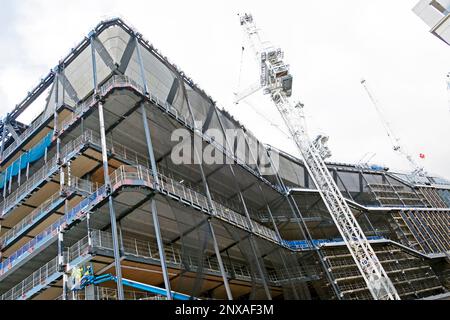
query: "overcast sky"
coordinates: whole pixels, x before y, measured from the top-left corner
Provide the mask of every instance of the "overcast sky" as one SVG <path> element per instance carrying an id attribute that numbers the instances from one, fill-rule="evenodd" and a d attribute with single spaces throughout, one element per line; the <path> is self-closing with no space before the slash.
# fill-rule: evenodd
<path id="1" fill-rule="evenodd" d="M 198 1 L 80 0 L 76 1 L 38 0 L 0 0 L 0 17 L 2 24 L 0 35 L 0 115 L 3 116 L 25 97 L 26 93 L 103 18 L 119 15 L 136 28 L 157 48 L 215 99 L 219 106 L 227 110 L 264 142 L 294 154 L 298 154 L 292 142 L 279 129 L 284 130 L 279 115 L 267 98 L 260 93 L 236 106 L 232 102 L 238 83 L 243 38 L 237 15 L 241 12 L 251 12 L 265 39 L 284 49 L 294 77 L 293 99 L 305 102 L 309 126 L 313 135 L 319 132 L 330 136 L 329 145 L 333 153 L 332 161 L 356 163 L 367 153 L 376 153 L 371 162 L 402 170 L 410 169 L 408 163 L 394 152 L 384 129 L 360 82 L 362 76 L 367 79 L 394 129 L 406 148 L 429 172 L 450 178 L 450 114 L 445 77 L 450 68 L 450 48 L 429 33 L 428 27 L 411 11 L 418 0 L 393 0 L 251 1 Z M 258 76 L 252 57 L 248 51 L 244 56 L 241 90 L 256 81 Z M 425 160 L 418 159 L 421 152 L 427 156 Z"/>

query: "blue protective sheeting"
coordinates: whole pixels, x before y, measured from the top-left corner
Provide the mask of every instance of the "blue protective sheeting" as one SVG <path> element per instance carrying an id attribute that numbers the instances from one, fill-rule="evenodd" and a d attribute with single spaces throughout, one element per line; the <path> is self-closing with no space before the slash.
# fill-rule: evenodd
<path id="1" fill-rule="evenodd" d="M 284 244 L 288 246 L 293 249 L 309 249 L 310 247 L 308 241 L 302 240 L 298 240 L 300 241 L 284 241 Z M 314 246 L 319 246 L 323 244 L 330 243 L 340 243 L 344 241 L 342 238 L 335 238 L 333 239 L 326 239 L 312 240 L 313 247 Z M 366 238 L 370 241 L 377 240 L 382 240 L 385 238 L 374 236 L 371 236 Z"/>
<path id="2" fill-rule="evenodd" d="M 53 131 L 50 131 L 38 144 L 26 152 L 8 167 L 4 172 L 0 173 L 0 190 L 14 177 L 18 175 L 20 171 L 26 168 L 29 163 L 33 163 L 45 156 L 45 150 L 52 144 Z"/>

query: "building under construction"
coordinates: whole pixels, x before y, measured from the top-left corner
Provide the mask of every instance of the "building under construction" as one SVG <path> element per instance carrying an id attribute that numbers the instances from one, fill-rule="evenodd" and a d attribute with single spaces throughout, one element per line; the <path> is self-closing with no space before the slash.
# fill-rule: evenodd
<path id="1" fill-rule="evenodd" d="M 1 122 L 0 232 L 0 299 L 4 300 L 205 299 L 253 300 L 258 299 L 373 299 L 371 293 L 304 161 L 261 142 L 225 111 L 217 108 L 214 100 L 132 28 L 118 18 L 102 22 L 49 73 Z M 401 299 L 448 299 L 450 286 L 449 256 L 450 246 L 450 181 L 437 177 L 404 175 L 377 166 L 327 163 L 328 170 Z M 225 159 L 221 164 L 199 161 L 198 149 L 184 155 L 193 161 L 178 163 L 171 156 L 180 143 L 171 136 L 176 129 L 183 129 L 202 150 L 209 150 Z M 210 135 L 211 129 L 224 133 L 234 129 L 245 142 L 240 153 L 232 141 L 216 139 Z M 18 121 L 21 115 L 41 105 L 43 111 L 27 125 Z"/>

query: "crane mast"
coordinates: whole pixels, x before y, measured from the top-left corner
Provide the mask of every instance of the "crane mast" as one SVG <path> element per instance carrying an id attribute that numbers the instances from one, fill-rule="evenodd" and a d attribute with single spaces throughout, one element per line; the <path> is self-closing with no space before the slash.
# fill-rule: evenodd
<path id="1" fill-rule="evenodd" d="M 409 154 L 401 143 L 400 139 L 396 136 L 389 123 L 383 112 L 380 107 L 377 100 L 368 86 L 367 81 L 363 79 L 361 83 L 365 89 L 380 118 L 388 136 L 391 141 L 394 150 L 407 159 L 413 169 L 413 177 L 417 176 L 422 177 L 426 176 L 426 173 L 423 167 L 419 165 L 414 161 L 413 157 Z"/>
<path id="2" fill-rule="evenodd" d="M 289 99 L 292 93 L 292 76 L 289 72 L 289 66 L 283 62 L 283 52 L 279 49 L 262 43 L 252 15 L 246 14 L 240 17 L 240 22 L 247 36 L 251 46 L 261 67 L 260 83 L 265 95 L 270 95 L 271 100 L 279 111 L 295 143 L 303 157 L 305 165 L 342 237 L 367 285 L 370 292 L 375 300 L 397 300 L 401 299 L 367 239 L 329 171 L 323 159 L 331 154 L 325 144 L 327 138 L 322 136 L 312 141 L 306 132 L 305 119 L 302 103 L 293 104 Z"/>

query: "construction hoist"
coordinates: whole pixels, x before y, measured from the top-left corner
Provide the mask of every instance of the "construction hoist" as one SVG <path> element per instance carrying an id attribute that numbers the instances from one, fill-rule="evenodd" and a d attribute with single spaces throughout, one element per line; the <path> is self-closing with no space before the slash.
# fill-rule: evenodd
<path id="1" fill-rule="evenodd" d="M 300 103 L 293 104 L 289 99 L 292 94 L 292 76 L 289 71 L 289 66 L 283 62 L 284 54 L 282 50 L 262 41 L 251 14 L 240 15 L 240 23 L 256 56 L 257 61 L 260 67 L 260 79 L 259 83 L 240 94 L 236 94 L 235 104 L 236 103 L 262 88 L 264 94 L 268 95 L 280 113 L 298 149 L 303 157 L 305 165 L 345 243 L 351 254 L 374 299 L 379 300 L 397 300 L 401 299 L 367 239 L 329 171 L 323 159 L 331 155 L 329 150 L 325 145 L 328 138 L 324 136 L 320 136 L 313 140 L 309 138 L 306 128 L 304 109 L 304 105 Z"/>

